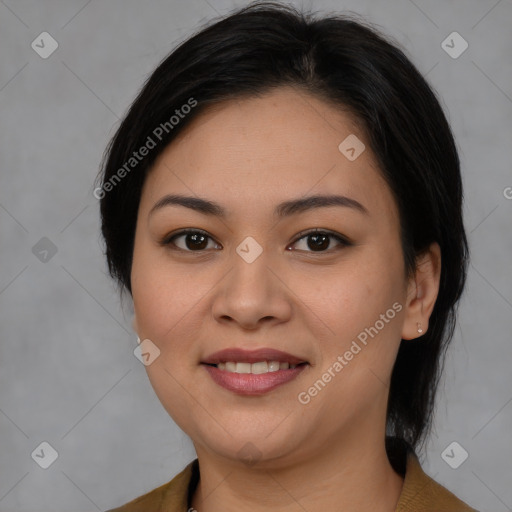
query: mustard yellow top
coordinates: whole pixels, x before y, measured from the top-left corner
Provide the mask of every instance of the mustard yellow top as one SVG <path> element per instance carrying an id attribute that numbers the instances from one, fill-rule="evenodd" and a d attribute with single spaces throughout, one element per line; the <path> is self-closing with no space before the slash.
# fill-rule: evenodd
<path id="1" fill-rule="evenodd" d="M 459 499 L 445 488 L 436 482 L 423 472 L 416 454 L 411 450 L 406 451 L 406 461 L 403 488 L 395 512 L 478 512 Z M 199 471 L 197 458 L 169 482 L 119 507 L 105 512 L 188 512 L 190 507 L 189 500 L 193 493 L 199 480 Z"/>

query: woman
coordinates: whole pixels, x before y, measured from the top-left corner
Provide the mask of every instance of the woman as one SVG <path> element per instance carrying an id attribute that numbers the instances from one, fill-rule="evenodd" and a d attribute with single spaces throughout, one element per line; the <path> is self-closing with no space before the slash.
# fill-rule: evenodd
<path id="1" fill-rule="evenodd" d="M 167 412 L 192 439 L 198 457 L 171 481 L 114 510 L 118 512 L 251 510 L 468 511 L 474 510 L 423 473 L 416 455 L 430 428 L 441 359 L 454 331 L 456 309 L 466 278 L 468 247 L 462 219 L 462 190 L 459 161 L 452 133 L 435 94 L 404 54 L 385 37 L 354 16 L 309 17 L 282 5 L 258 2 L 214 23 L 180 45 L 154 71 L 123 120 L 107 151 L 97 195 L 101 200 L 102 227 L 110 273 L 133 298 L 135 329 L 150 382 Z"/>

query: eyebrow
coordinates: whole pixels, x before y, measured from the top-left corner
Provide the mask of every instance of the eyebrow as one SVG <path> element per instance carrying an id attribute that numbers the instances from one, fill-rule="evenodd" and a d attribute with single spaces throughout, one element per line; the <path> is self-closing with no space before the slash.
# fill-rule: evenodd
<path id="1" fill-rule="evenodd" d="M 365 215 L 369 215 L 368 211 L 361 203 L 354 199 L 341 195 L 315 195 L 286 201 L 277 205 L 274 211 L 274 215 L 282 218 L 318 208 L 338 206 L 351 208 Z M 226 210 L 220 205 L 212 201 L 201 198 L 176 194 L 171 194 L 163 197 L 156 202 L 149 212 L 149 217 L 158 210 L 170 206 L 182 206 L 206 215 L 226 218 Z"/>

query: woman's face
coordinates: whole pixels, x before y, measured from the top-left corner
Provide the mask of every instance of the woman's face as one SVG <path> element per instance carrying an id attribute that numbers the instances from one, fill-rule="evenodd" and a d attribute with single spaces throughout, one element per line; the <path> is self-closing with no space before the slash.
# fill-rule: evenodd
<path id="1" fill-rule="evenodd" d="M 339 443 L 362 436 L 383 436 L 389 380 L 400 340 L 414 337 L 408 302 L 409 283 L 405 280 L 397 209 L 390 190 L 380 174 L 368 144 L 350 116 L 310 96 L 283 87 L 260 98 L 227 102 L 199 116 L 163 153 L 148 176 L 143 189 L 137 221 L 131 280 L 137 333 L 142 340 L 149 339 L 161 352 L 146 368 L 151 384 L 166 410 L 193 441 L 197 450 L 232 459 L 254 459 L 290 462 L 331 450 Z M 190 198 L 189 207 L 165 197 L 172 195 Z M 347 199 L 326 200 L 307 201 L 314 196 L 339 196 Z M 215 203 L 216 207 L 193 207 L 201 201 Z M 183 228 L 201 233 L 178 234 Z M 285 369 L 287 362 L 298 366 Z"/>

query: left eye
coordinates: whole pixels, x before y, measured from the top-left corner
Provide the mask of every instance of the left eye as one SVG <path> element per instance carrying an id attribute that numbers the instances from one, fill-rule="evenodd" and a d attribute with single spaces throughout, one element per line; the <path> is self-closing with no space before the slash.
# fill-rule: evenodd
<path id="1" fill-rule="evenodd" d="M 165 246 L 173 246 L 181 250 L 188 252 L 201 252 L 205 249 L 212 248 L 208 246 L 209 241 L 214 241 L 206 232 L 199 230 L 183 230 L 165 239 L 160 243 Z M 306 248 L 299 248 L 298 250 L 309 252 L 326 252 L 330 250 L 331 240 L 335 240 L 339 246 L 346 247 L 352 244 L 339 234 L 326 231 L 315 230 L 305 233 L 300 233 L 298 238 L 291 245 L 296 245 L 302 241 L 306 240 L 305 244 Z M 180 246 L 175 242 L 181 238 L 185 238 L 184 246 Z M 219 248 L 221 246 L 215 242 L 213 248 Z"/>
<path id="2" fill-rule="evenodd" d="M 312 251 L 310 252 L 325 252 L 329 248 L 331 239 L 335 239 L 339 246 L 347 246 L 351 245 L 348 241 L 341 236 L 337 234 L 326 231 L 315 230 L 305 234 L 301 233 L 299 238 L 293 243 L 296 244 L 302 240 L 306 240 L 306 247 Z M 298 250 L 304 250 L 303 248 Z"/>

